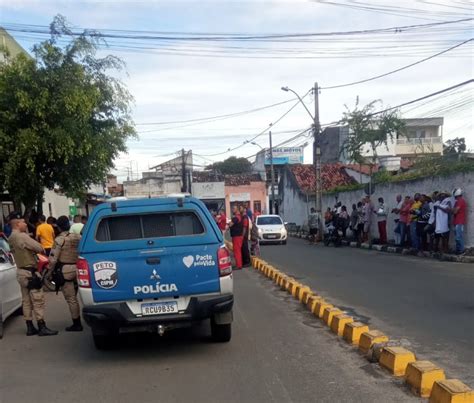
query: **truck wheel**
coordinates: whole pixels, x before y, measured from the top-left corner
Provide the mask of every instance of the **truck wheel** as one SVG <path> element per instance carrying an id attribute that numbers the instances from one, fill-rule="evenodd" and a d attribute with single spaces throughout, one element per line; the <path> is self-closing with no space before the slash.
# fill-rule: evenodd
<path id="1" fill-rule="evenodd" d="M 110 333 L 106 334 L 93 334 L 93 339 L 96 349 L 101 350 L 112 350 L 117 348 L 118 346 L 118 334 L 116 333 Z"/>
<path id="2" fill-rule="evenodd" d="M 214 342 L 220 342 L 218 343 L 229 342 L 231 339 L 231 324 L 216 324 L 212 319 L 211 322 L 211 332 L 212 338 Z"/>

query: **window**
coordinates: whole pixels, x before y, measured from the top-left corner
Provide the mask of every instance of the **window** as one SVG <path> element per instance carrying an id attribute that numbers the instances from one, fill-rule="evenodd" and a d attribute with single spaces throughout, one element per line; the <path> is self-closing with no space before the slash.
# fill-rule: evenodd
<path id="1" fill-rule="evenodd" d="M 280 217 L 274 216 L 261 216 L 257 218 L 257 226 L 262 225 L 281 225 L 282 223 L 282 219 L 281 221 Z"/>
<path id="2" fill-rule="evenodd" d="M 99 224 L 96 235 L 96 240 L 101 242 L 150 238 L 159 238 L 175 236 L 185 236 L 196 235 L 204 233 L 204 228 L 201 222 L 195 213 L 191 212 L 180 212 L 178 213 L 165 213 L 121 216 L 107 217 L 102 219 Z"/>
<path id="3" fill-rule="evenodd" d="M 253 204 L 253 212 L 261 212 L 262 210 L 261 205 L 261 201 L 257 200 L 259 201 L 254 201 Z"/>

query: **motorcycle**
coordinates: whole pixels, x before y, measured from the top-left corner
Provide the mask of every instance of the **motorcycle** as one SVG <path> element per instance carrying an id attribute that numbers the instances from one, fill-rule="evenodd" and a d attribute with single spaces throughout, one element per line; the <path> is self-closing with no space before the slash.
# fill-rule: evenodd
<path id="1" fill-rule="evenodd" d="M 342 242 L 342 236 L 343 234 L 341 229 L 337 226 L 332 223 L 334 222 L 329 222 L 331 223 L 326 224 L 326 232 L 324 236 L 324 242 L 325 246 L 329 246 L 331 242 L 332 243 L 333 243 L 335 247 L 341 246 Z"/>

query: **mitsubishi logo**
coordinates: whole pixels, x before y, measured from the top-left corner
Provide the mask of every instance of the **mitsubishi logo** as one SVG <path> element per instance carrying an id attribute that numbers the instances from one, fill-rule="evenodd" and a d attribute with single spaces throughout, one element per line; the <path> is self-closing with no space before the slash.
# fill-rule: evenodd
<path id="1" fill-rule="evenodd" d="M 151 280 L 160 280 L 161 278 L 155 269 L 154 268 L 150 277 Z"/>

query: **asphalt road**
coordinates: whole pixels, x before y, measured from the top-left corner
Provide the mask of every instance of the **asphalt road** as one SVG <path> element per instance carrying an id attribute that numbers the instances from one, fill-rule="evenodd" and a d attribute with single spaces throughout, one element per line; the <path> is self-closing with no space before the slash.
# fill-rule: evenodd
<path id="1" fill-rule="evenodd" d="M 131 402 L 316 402 L 403 402 L 418 401 L 394 378 L 374 364 L 370 364 L 353 349 L 336 337 L 288 294 L 277 289 L 271 282 L 251 269 L 235 273 L 235 297 L 233 339 L 227 344 L 210 343 L 208 327 L 204 325 L 192 332 L 178 331 L 169 333 L 162 338 L 156 335 L 136 335 L 122 338 L 119 351 L 99 352 L 94 349 L 89 331 L 71 334 L 62 331 L 57 337 L 25 337 L 22 317 L 15 317 L 7 322 L 4 337 L 0 342 L 0 399 L 1 403 L 20 402 Z M 63 329 L 70 322 L 63 298 L 52 293 L 48 295 L 47 322 L 51 328 Z"/>
<path id="2" fill-rule="evenodd" d="M 393 339 L 399 340 L 423 359 L 431 360 L 446 370 L 448 376 L 458 378 L 474 387 L 474 264 L 449 263 L 433 260 L 344 247 L 339 248 L 309 245 L 305 240 L 290 239 L 287 246 L 265 246 L 261 248 L 263 258 L 311 287 L 330 301 L 372 327 L 384 332 Z"/>

